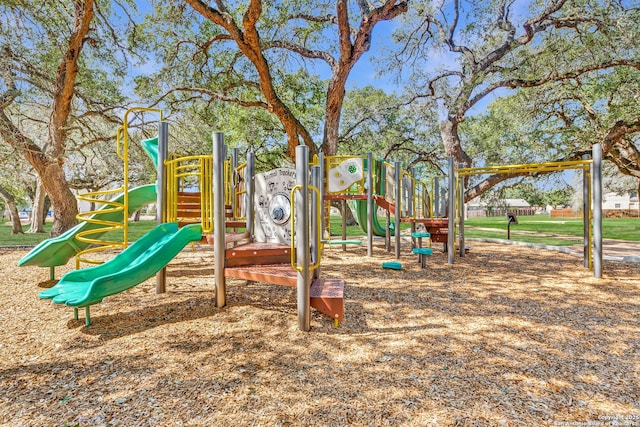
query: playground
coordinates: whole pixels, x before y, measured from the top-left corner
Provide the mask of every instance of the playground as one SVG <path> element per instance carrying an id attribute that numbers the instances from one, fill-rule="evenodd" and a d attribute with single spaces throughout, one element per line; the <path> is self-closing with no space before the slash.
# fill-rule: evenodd
<path id="1" fill-rule="evenodd" d="M 51 284 L 45 269 L 14 267 L 26 251 L 10 250 L 0 252 L 3 273 L 0 282 L 2 323 L 4 330 L 0 354 L 0 425 L 122 425 L 131 426 L 158 425 L 379 425 L 434 426 L 557 425 L 561 423 L 628 419 L 637 426 L 638 404 L 638 381 L 640 264 L 604 260 L 604 277 L 596 280 L 580 258 L 556 252 L 515 246 L 474 242 L 465 259 L 448 266 L 446 253 L 435 250 L 424 271 L 409 252 L 402 252 L 402 271 L 382 269 L 380 263 L 394 258 L 378 244 L 369 259 L 364 247 L 352 246 L 344 253 L 337 247 L 324 249 L 323 276 L 343 278 L 349 285 L 345 290 L 345 318 L 338 329 L 328 317 L 312 310 L 311 333 L 300 332 L 292 318 L 296 317 L 295 289 L 229 279 L 227 285 L 227 307 L 216 309 L 211 245 L 196 244 L 196 251 L 186 248 L 169 264 L 167 293 L 156 294 L 154 278 L 102 301 L 90 327 L 70 318 L 68 307 L 43 303 L 37 294 Z M 70 262 L 60 272 L 74 268 Z"/>
<path id="2" fill-rule="evenodd" d="M 310 158 L 307 146 L 296 146 L 296 167 L 257 171 L 253 151 L 241 162 L 219 132 L 213 133 L 212 155 L 170 156 L 167 122 L 159 122 L 158 136 L 139 142 L 156 166 L 157 183 L 130 188 L 126 178 L 122 187 L 78 196 L 104 206 L 78 215 L 79 225 L 30 249 L 0 249 L 2 322 L 5 332 L 0 349 L 0 425 L 154 425 L 416 425 L 539 425 L 624 419 L 639 414 L 636 358 L 640 328 L 637 313 L 640 290 L 640 264 L 602 259 L 601 212 L 593 208 L 593 227 L 584 227 L 585 250 L 582 258 L 544 249 L 474 241 L 468 252 L 461 217 L 463 184 L 456 174 L 486 171 L 455 169 L 451 158 L 448 179 L 434 179 L 432 188 L 401 166 L 365 155 Z M 330 202 L 353 208 L 367 239 L 347 240 L 345 215 L 339 230 L 325 228 L 323 218 L 330 219 Z M 128 237 L 128 218 L 143 205 L 156 202 L 158 225 L 131 243 Z M 579 167 L 585 175 L 585 206 L 591 206 L 591 170 L 598 190 L 599 161 L 586 160 L 568 164 L 520 165 L 516 168 Z M 117 134 L 117 149 L 127 178 L 129 137 L 126 125 Z M 122 241 L 102 236 L 120 230 Z"/>

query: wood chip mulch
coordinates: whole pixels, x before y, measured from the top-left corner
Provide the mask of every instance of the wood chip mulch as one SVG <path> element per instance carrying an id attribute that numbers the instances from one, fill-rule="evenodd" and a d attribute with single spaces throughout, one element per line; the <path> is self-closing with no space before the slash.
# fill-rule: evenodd
<path id="1" fill-rule="evenodd" d="M 0 426 L 509 426 L 596 425 L 640 425 L 640 264 L 604 261 L 604 278 L 598 281 L 582 264 L 582 259 L 555 252 L 522 247 L 472 242 L 470 253 L 449 265 L 438 244 L 424 271 L 407 249 L 403 249 L 402 270 L 381 269 L 382 261 L 395 261 L 394 255 L 377 246 L 369 259 L 365 247 L 328 248 L 323 257 L 322 275 L 346 279 L 345 322 L 336 330 L 329 318 L 313 311 L 311 333 L 297 330 L 295 289 L 229 279 L 226 308 L 215 308 L 213 256 L 209 246 L 184 250 L 169 266 L 167 293 L 155 294 L 155 278 L 92 307 L 92 326 L 73 320 L 72 309 L 36 298 L 43 287 L 50 286 L 48 269 L 14 267 L 26 250 L 0 251 L 0 317 L 3 330 L 0 342 Z M 57 277 L 72 268 L 72 262 L 56 271 Z"/>

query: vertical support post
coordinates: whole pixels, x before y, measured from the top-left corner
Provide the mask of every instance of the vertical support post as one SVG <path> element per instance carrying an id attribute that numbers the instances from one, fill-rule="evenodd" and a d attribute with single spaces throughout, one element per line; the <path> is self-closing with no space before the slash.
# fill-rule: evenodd
<path id="1" fill-rule="evenodd" d="M 225 156 L 224 135 L 219 132 L 213 132 L 213 184 L 214 218 L 214 270 L 216 293 L 216 307 L 220 308 L 226 306 L 226 286 L 224 270 L 225 260 L 225 208 L 224 185 L 224 164 Z"/>
<path id="2" fill-rule="evenodd" d="M 245 201 L 246 217 L 246 230 L 249 236 L 250 241 L 253 242 L 255 230 L 255 212 L 254 208 L 255 182 L 255 155 L 252 150 L 247 153 L 247 165 L 245 173 L 245 181 L 246 191 L 245 195 L 246 199 Z"/>
<path id="3" fill-rule="evenodd" d="M 435 176 L 434 180 L 433 199 L 433 216 L 437 218 L 442 216 L 440 209 L 440 189 L 439 178 Z"/>
<path id="4" fill-rule="evenodd" d="M 231 193 L 232 200 L 231 204 L 232 214 L 232 218 L 235 220 L 238 216 L 237 207 L 235 201 L 235 194 L 237 189 L 236 186 L 237 184 L 235 180 L 235 171 L 238 165 L 238 148 L 233 148 L 231 155 L 231 160 L 232 194 Z"/>
<path id="5" fill-rule="evenodd" d="M 416 231 L 416 224 L 415 219 L 417 216 L 417 208 L 415 205 L 416 184 L 415 175 L 415 168 L 410 168 L 410 177 L 408 180 L 408 216 L 412 218 L 411 225 L 411 249 L 416 248 L 416 239 L 412 236 Z"/>
<path id="6" fill-rule="evenodd" d="M 49 270 L 49 280 L 53 281 L 54 279 L 55 281 L 55 267 L 53 266 L 51 266 Z"/>
<path id="7" fill-rule="evenodd" d="M 341 237 L 343 241 L 345 241 L 347 236 L 347 224 L 346 220 L 347 210 L 347 201 L 343 199 L 342 201 L 341 199 Z M 342 251 L 346 253 L 347 247 L 346 249 L 346 244 L 342 244 Z"/>
<path id="8" fill-rule="evenodd" d="M 317 265 L 320 261 L 320 248 L 321 242 L 318 237 L 320 235 L 323 220 L 322 215 L 322 200 L 320 191 L 317 193 L 312 191 L 311 214 L 311 234 L 310 238 L 311 252 L 311 263 Z M 311 167 L 311 185 L 319 190 L 322 185 L 322 179 L 321 168 L 319 165 Z M 314 269 L 314 278 L 319 277 L 319 268 Z M 317 215 L 319 211 L 321 215 Z"/>
<path id="9" fill-rule="evenodd" d="M 590 248 L 590 238 L 589 238 L 591 219 L 590 192 L 590 178 L 587 170 L 583 169 L 583 217 L 583 264 L 585 268 L 590 268 L 590 257 L 591 253 Z M 582 160 L 589 160 L 590 156 L 586 154 L 582 156 Z"/>
<path id="10" fill-rule="evenodd" d="M 448 264 L 454 264 L 454 252 L 455 252 L 454 246 L 455 240 L 455 208 L 456 200 L 455 169 L 453 157 L 449 157 L 448 163 L 449 173 L 448 205 L 448 241 L 447 245 L 448 257 Z"/>
<path id="11" fill-rule="evenodd" d="M 592 187 L 593 197 L 593 227 L 594 249 L 593 257 L 594 273 L 595 278 L 602 278 L 602 262 L 603 258 L 602 247 L 602 148 L 601 143 L 593 144 L 592 151 L 593 164 L 592 165 L 592 179 L 593 183 Z"/>
<path id="12" fill-rule="evenodd" d="M 370 151 L 367 155 L 367 227 L 367 238 L 368 242 L 367 251 L 367 256 L 370 257 L 372 256 L 373 244 L 373 215 L 376 215 L 376 209 L 374 208 L 373 197 L 374 186 L 373 177 L 373 156 Z"/>
<path id="13" fill-rule="evenodd" d="M 165 223 L 167 206 L 167 172 L 165 162 L 168 156 L 168 122 L 160 122 L 158 132 L 158 155 L 157 160 L 158 164 L 156 165 L 157 171 L 157 190 L 156 213 L 157 224 Z M 166 278 L 167 270 L 164 266 L 156 275 L 156 293 L 164 293 L 166 290 Z"/>
<path id="14" fill-rule="evenodd" d="M 415 185 L 415 168 L 411 168 L 410 173 L 410 177 L 406 179 L 408 184 L 407 187 L 407 216 L 411 217 L 415 217 L 416 215 L 414 203 L 415 194 L 416 190 Z"/>
<path id="15" fill-rule="evenodd" d="M 310 331 L 310 297 L 309 274 L 310 254 L 309 231 L 308 175 L 308 146 L 299 144 L 296 148 L 296 186 L 300 186 L 299 190 L 295 192 L 294 207 L 295 235 L 290 238 L 294 239 L 296 250 L 296 263 L 299 270 L 297 272 L 297 296 L 298 326 L 301 331 Z"/>
<path id="16" fill-rule="evenodd" d="M 395 191 L 395 253 L 396 259 L 400 259 L 400 246 L 401 242 L 400 237 L 401 212 L 402 206 L 402 182 L 401 178 L 400 162 L 394 162 L 395 174 L 395 185 L 396 183 Z"/>
<path id="17" fill-rule="evenodd" d="M 464 195 L 465 191 L 464 184 L 464 177 L 458 177 L 458 202 L 459 224 L 459 257 L 465 257 L 465 245 L 464 228 L 465 208 Z M 460 163 L 457 168 L 461 168 L 464 166 Z"/>
<path id="18" fill-rule="evenodd" d="M 321 151 L 318 155 L 319 178 L 318 187 L 320 195 L 320 208 L 322 217 L 320 221 L 321 233 L 321 238 L 325 238 L 325 231 L 329 224 L 325 223 L 325 219 L 330 222 L 330 206 L 327 207 L 329 211 L 329 215 L 325 216 L 326 211 L 325 208 L 325 187 L 324 183 L 325 173 L 324 156 Z"/>
<path id="19" fill-rule="evenodd" d="M 391 227 L 390 228 L 391 217 L 390 213 L 387 209 L 386 214 L 386 223 L 387 225 L 385 235 L 385 246 L 386 252 L 390 252 L 391 250 L 391 231 L 390 233 Z"/>

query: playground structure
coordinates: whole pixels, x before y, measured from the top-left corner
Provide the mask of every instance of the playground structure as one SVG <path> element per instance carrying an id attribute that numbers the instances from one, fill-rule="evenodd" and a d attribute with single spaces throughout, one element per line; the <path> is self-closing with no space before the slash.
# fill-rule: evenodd
<path id="1" fill-rule="evenodd" d="M 161 121 L 162 113 L 159 109 L 133 108 L 125 113 L 123 123 L 116 131 L 117 156 L 123 161 L 123 185 L 112 190 L 89 192 L 77 197 L 81 200 L 101 205 L 99 209 L 79 214 L 77 225 L 61 235 L 44 241 L 38 245 L 19 261 L 18 266 L 29 266 L 48 267 L 50 271 L 50 279 L 54 280 L 56 266 L 64 265 L 74 256 L 77 270 L 82 262 L 99 265 L 100 261 L 86 257 L 90 254 L 111 249 L 125 249 L 128 244 L 128 218 L 141 207 L 157 201 L 157 185 L 151 184 L 129 189 L 129 115 L 134 112 L 138 112 L 158 114 Z M 146 153 L 157 165 L 157 137 L 141 142 Z M 122 231 L 123 237 L 121 242 L 102 240 L 101 236 L 110 231 Z M 107 198 L 113 195 L 118 195 L 112 199 Z"/>
<path id="2" fill-rule="evenodd" d="M 65 264 L 73 255 L 79 256 L 105 248 L 116 248 L 115 242 L 98 240 L 95 236 L 110 230 L 105 224 L 124 230 L 123 251 L 109 262 L 65 274 L 56 285 L 40 293 L 40 297 L 73 307 L 76 320 L 79 308 L 85 307 L 85 324 L 90 325 L 90 306 L 100 303 L 106 297 L 124 291 L 156 275 L 156 292 L 164 292 L 166 287 L 166 266 L 188 243 L 199 241 L 213 243 L 214 249 L 216 307 L 226 306 L 226 277 L 297 287 L 298 327 L 307 332 L 310 328 L 310 306 L 329 315 L 337 325 L 344 317 L 343 298 L 344 282 L 340 279 L 320 278 L 319 270 L 321 255 L 319 186 L 321 186 L 317 167 L 312 168 L 315 185 L 308 183 L 309 167 L 307 146 L 298 147 L 296 170 L 278 169 L 254 176 L 254 160 L 251 152 L 246 164 L 233 167 L 237 160 L 227 158 L 222 134 L 214 133 L 213 156 L 168 157 L 168 124 L 161 121 L 158 138 L 142 143 L 146 147 L 155 147 L 151 156 L 159 168 L 154 201 L 147 189 L 145 203 L 157 201 L 158 226 L 127 248 L 126 217 L 122 212 L 131 212 L 130 191 L 126 184 L 118 190 L 124 194 L 109 202 L 91 195 L 93 201 L 105 203 L 106 207 L 82 217 L 83 221 L 77 228 L 92 227 L 93 237 L 80 240 L 77 230 L 68 233 L 58 244 L 68 248 L 64 255 L 50 262 L 43 262 L 52 251 L 50 242 L 38 246 L 23 258 L 18 265 L 38 265 L 48 267 Z M 127 167 L 128 139 L 125 114 L 125 131 L 118 131 L 118 152 Z M 124 223 L 113 224 L 116 211 Z M 243 232 L 227 232 L 228 228 L 246 228 Z"/>
<path id="3" fill-rule="evenodd" d="M 324 243 L 339 244 L 346 250 L 346 244 L 360 244 L 361 240 L 346 240 L 345 212 L 348 202 L 352 203 L 355 216 L 360 226 L 367 234 L 367 254 L 371 257 L 373 236 L 385 237 L 385 245 L 388 252 L 391 248 L 391 237 L 395 237 L 395 247 L 396 257 L 400 258 L 400 235 L 398 226 L 401 222 L 410 223 L 415 247 L 416 224 L 422 224 L 426 230 L 419 236 L 429 239 L 429 243 L 436 242 L 447 244 L 449 219 L 441 215 L 433 215 L 434 212 L 442 212 L 440 200 L 446 195 L 439 191 L 438 179 L 434 180 L 434 197 L 430 196 L 426 185 L 416 179 L 412 173 L 402 170 L 398 162 L 392 164 L 380 159 L 375 159 L 371 153 L 364 156 L 318 156 L 317 162 L 321 168 L 325 183 L 321 191 L 325 209 L 323 224 L 328 224 L 329 209 L 332 201 L 340 202 L 342 210 L 342 239 L 331 241 L 331 231 L 327 232 L 329 239 Z M 377 216 L 378 209 L 382 209 L 386 216 L 386 225 L 382 225 Z"/>
<path id="4" fill-rule="evenodd" d="M 420 263 L 425 266 L 425 256 L 432 255 L 431 242 L 441 242 L 448 255 L 448 263 L 453 265 L 456 249 L 463 258 L 466 251 L 464 235 L 464 178 L 474 175 L 497 174 L 531 174 L 577 170 L 583 171 L 584 248 L 584 266 L 594 271 L 594 277 L 602 278 L 602 185 L 601 181 L 602 151 L 600 144 L 593 144 L 592 156 L 584 156 L 582 160 L 470 168 L 456 167 L 453 158 L 449 158 L 449 172 L 445 181 L 435 178 L 430 191 L 409 172 L 401 170 L 398 163 L 390 164 L 381 160 L 374 160 L 371 154 L 365 157 L 335 156 L 326 160 L 327 170 L 325 177 L 327 183 L 323 200 L 342 200 L 353 200 L 357 220 L 368 235 L 368 256 L 371 256 L 373 234 L 386 236 L 386 250 L 390 250 L 390 236 L 395 235 L 395 256 L 400 259 L 400 233 L 392 233 L 391 227 L 384 228 L 377 222 L 376 207 L 384 209 L 387 216 L 387 224 L 399 224 L 403 222 L 411 224 L 412 252 L 418 255 Z M 429 247 L 422 248 L 422 238 L 429 238 Z M 423 224 L 425 232 L 416 231 L 416 224 Z M 343 214 L 343 239 L 345 239 L 345 227 Z M 390 215 L 394 215 L 395 223 L 390 222 Z M 324 164 L 321 155 L 319 163 Z"/>
<path id="5" fill-rule="evenodd" d="M 602 262 L 603 258 L 602 247 L 602 149 L 601 144 L 593 144 L 591 156 L 586 155 L 580 160 L 531 164 L 492 166 L 470 168 L 454 167 L 453 159 L 449 158 L 449 169 L 455 172 L 450 177 L 449 186 L 451 194 L 456 194 L 457 204 L 449 206 L 451 217 L 455 217 L 459 225 L 459 255 L 463 258 L 465 253 L 464 220 L 462 213 L 464 209 L 464 177 L 489 174 L 532 174 L 548 172 L 557 172 L 569 170 L 581 170 L 583 174 L 583 210 L 584 214 L 583 233 L 583 255 L 584 267 L 594 272 L 594 278 L 602 278 Z M 455 225 L 449 225 L 449 240 L 453 240 Z M 453 264 L 454 254 L 453 248 L 449 248 L 449 264 Z"/>
<path id="6" fill-rule="evenodd" d="M 238 165 L 237 149 L 229 159 L 222 133 L 213 133 L 213 155 L 182 157 L 168 154 L 168 124 L 160 121 L 158 136 L 141 143 L 158 168 L 157 184 L 128 189 L 128 114 L 132 111 L 162 113 L 151 109 L 131 109 L 125 114 L 124 125 L 117 132 L 117 154 L 123 159 L 125 176 L 123 187 L 82 196 L 84 200 L 105 204 L 101 209 L 80 215 L 81 223 L 60 237 L 45 241 L 20 260 L 19 265 L 50 267 L 52 280 L 55 266 L 66 264 L 75 255 L 77 269 L 81 262 L 100 265 L 66 274 L 53 288 L 41 292 L 40 297 L 73 307 L 76 319 L 80 307 L 85 307 L 86 325 L 90 324 L 90 306 L 100 303 L 105 297 L 124 291 L 156 275 L 156 289 L 159 294 L 166 291 L 166 266 L 188 243 L 199 241 L 214 245 L 216 307 L 226 306 L 226 277 L 296 287 L 299 330 L 310 330 L 310 306 L 329 316 L 337 326 L 344 316 L 344 280 L 319 276 L 323 244 L 357 244 L 362 242 L 346 240 L 344 214 L 348 202 L 353 203 L 358 221 L 367 234 L 367 254 L 371 257 L 373 235 L 384 236 L 388 251 L 394 235 L 396 259 L 400 259 L 400 223 L 411 223 L 412 249 L 424 269 L 426 257 L 432 254 L 431 242 L 440 242 L 448 253 L 449 264 L 453 264 L 457 223 L 460 228 L 458 247 L 464 257 L 463 178 L 474 174 L 538 172 L 578 169 L 585 171 L 585 212 L 594 204 L 594 218 L 585 215 L 585 266 L 593 267 L 596 277 L 601 277 L 601 215 L 597 215 L 599 183 L 589 177 L 599 176 L 597 147 L 593 159 L 555 164 L 506 166 L 497 168 L 456 168 L 449 159 L 448 190 L 440 188 L 439 180 L 435 180 L 431 194 L 411 173 L 402 170 L 398 161 L 393 164 L 368 156 L 319 156 L 310 166 L 307 146 L 297 146 L 295 170 L 282 168 L 256 174 L 254 153 L 248 153 L 246 163 Z M 142 205 L 157 202 L 157 227 L 129 247 L 127 241 L 127 217 Z M 323 224 L 331 201 L 340 201 L 343 211 L 342 240 L 323 239 Z M 117 248 L 125 249 L 117 256 L 104 264 L 85 256 L 94 252 Z M 123 230 L 123 242 L 99 240 L 98 236 L 110 230 Z M 377 209 L 383 209 L 387 217 L 386 227 L 379 224 Z M 426 231 L 417 231 L 416 224 L 422 224 Z M 422 239 L 429 239 L 428 247 L 422 247 Z M 120 194 L 107 202 L 106 196 Z"/>

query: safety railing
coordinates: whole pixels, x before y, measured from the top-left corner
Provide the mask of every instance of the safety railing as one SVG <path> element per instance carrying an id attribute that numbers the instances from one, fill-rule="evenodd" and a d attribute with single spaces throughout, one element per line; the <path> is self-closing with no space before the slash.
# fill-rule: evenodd
<path id="1" fill-rule="evenodd" d="M 302 268 L 297 266 L 295 243 L 295 217 L 296 219 L 295 210 L 295 193 L 304 187 L 300 184 L 296 184 L 291 190 L 290 197 L 290 206 L 291 218 L 290 222 L 291 230 L 290 255 L 290 262 L 293 269 L 298 272 L 304 273 Z M 320 192 L 317 187 L 309 185 L 307 188 L 312 191 L 317 199 L 318 203 L 316 203 L 317 211 L 310 214 L 315 215 L 319 218 L 321 214 Z M 317 241 L 320 246 L 320 253 L 322 249 L 321 227 L 317 227 Z M 309 271 L 313 271 L 320 267 L 320 259 L 318 259 L 316 263 L 309 265 Z"/>
<path id="2" fill-rule="evenodd" d="M 76 236 L 77 240 L 92 245 L 89 248 L 78 252 L 75 258 L 75 268 L 79 270 L 81 263 L 94 264 L 100 264 L 104 261 L 88 257 L 89 254 L 114 249 L 119 249 L 125 247 L 124 241 L 106 240 L 99 237 L 106 233 L 112 231 L 123 233 L 125 227 L 123 222 L 126 220 L 124 197 L 115 198 L 113 201 L 106 198 L 110 195 L 122 194 L 122 187 L 116 189 L 103 191 L 91 192 L 76 196 L 78 200 L 87 202 L 93 205 L 101 205 L 99 209 L 92 210 L 80 213 L 76 216 L 79 221 L 97 225 L 87 230 L 80 231 Z M 118 218 L 117 212 L 122 212 L 121 217 L 124 221 L 117 221 L 112 218 Z M 103 219 L 103 217 L 109 217 L 113 219 Z"/>
<path id="3" fill-rule="evenodd" d="M 380 169 L 380 190 L 379 194 L 391 203 L 395 203 L 395 188 L 396 184 L 395 173 L 395 166 L 389 162 L 383 161 L 379 161 Z"/>
<path id="4" fill-rule="evenodd" d="M 246 220 L 246 211 L 249 205 L 245 199 L 247 192 L 246 182 L 247 162 L 244 162 L 236 167 L 233 171 L 232 177 L 233 181 L 229 180 L 233 189 L 232 194 L 234 207 L 233 211 L 237 214 L 235 220 Z"/>
<path id="5" fill-rule="evenodd" d="M 213 171 L 213 161 L 212 156 L 191 156 L 176 158 L 165 162 L 167 173 L 167 189 L 166 218 L 167 222 L 190 223 L 201 222 L 203 233 L 209 233 L 213 231 L 213 191 L 212 187 Z"/>
<path id="6" fill-rule="evenodd" d="M 431 218 L 432 216 L 430 206 L 430 198 L 426 184 L 418 180 L 410 174 L 407 178 L 410 180 L 412 188 L 412 210 L 409 215 L 413 218 Z"/>
<path id="7" fill-rule="evenodd" d="M 225 160 L 223 165 L 224 179 L 224 184 L 225 190 L 224 194 L 225 200 L 225 206 L 231 207 L 233 203 L 233 175 L 234 171 L 231 158 Z"/>
<path id="8" fill-rule="evenodd" d="M 128 244 L 129 184 L 128 176 L 129 172 L 129 115 L 134 112 L 159 114 L 159 119 L 162 120 L 162 111 L 158 109 L 153 109 L 138 107 L 134 107 L 125 112 L 122 126 L 118 127 L 116 133 L 116 154 L 123 162 L 123 185 L 117 189 L 90 192 L 77 196 L 78 200 L 86 201 L 92 204 L 101 204 L 101 208 L 87 212 L 79 213 L 76 219 L 95 225 L 78 233 L 77 239 L 82 242 L 91 244 L 87 249 L 80 251 L 76 254 L 76 269 L 80 268 L 81 263 L 99 264 L 104 261 L 86 257 L 89 254 L 114 249 L 126 248 Z M 100 238 L 103 234 L 112 231 L 121 232 L 122 241 L 106 240 Z M 110 201 L 105 197 L 114 194 L 120 194 L 122 196 Z M 121 211 L 121 214 L 114 214 Z"/>

